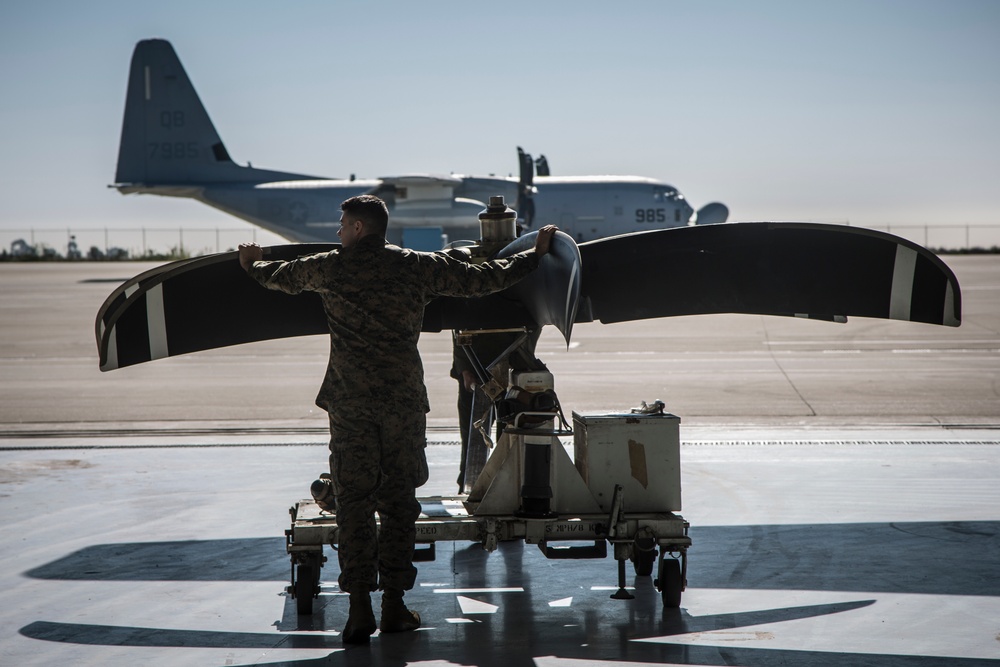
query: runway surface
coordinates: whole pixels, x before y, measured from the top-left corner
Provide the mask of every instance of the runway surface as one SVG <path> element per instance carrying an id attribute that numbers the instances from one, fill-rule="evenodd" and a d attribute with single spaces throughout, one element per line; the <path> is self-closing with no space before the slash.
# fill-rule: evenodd
<path id="1" fill-rule="evenodd" d="M 426 620 L 419 632 L 374 638 L 370 647 L 343 650 L 338 636 L 346 617 L 346 598 L 337 590 L 335 555 L 329 547 L 316 614 L 300 618 L 284 590 L 290 573 L 284 542 L 288 507 L 307 494 L 308 484 L 326 466 L 326 417 L 312 404 L 328 352 L 322 337 L 244 346 L 99 373 L 92 325 L 99 305 L 118 282 L 148 267 L 140 264 L 0 264 L 0 515 L 5 537 L 0 544 L 0 665 L 310 665 L 334 664 L 533 665 L 981 665 L 1000 659 L 1000 257 L 945 257 L 964 288 L 964 324 L 958 329 L 862 319 L 844 325 L 779 318 L 713 316 L 577 327 L 569 350 L 555 332 L 545 332 L 539 346 L 565 409 L 585 413 L 619 410 L 659 397 L 681 418 L 683 514 L 691 524 L 689 587 L 678 610 L 664 610 L 649 578 L 628 576 L 635 600 L 609 600 L 617 576 L 614 560 L 548 561 L 534 546 L 508 542 L 491 555 L 471 543 L 439 543 L 435 562 L 423 564 L 408 601 Z M 458 456 L 448 335 L 433 335 L 421 342 L 432 406 L 429 429 L 431 480 L 421 494 L 453 494 Z"/>

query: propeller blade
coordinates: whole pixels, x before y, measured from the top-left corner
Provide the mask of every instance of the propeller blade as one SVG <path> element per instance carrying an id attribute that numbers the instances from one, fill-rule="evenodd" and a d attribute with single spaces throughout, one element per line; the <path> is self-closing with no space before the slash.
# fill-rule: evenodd
<path id="1" fill-rule="evenodd" d="M 807 223 L 730 223 L 692 226 L 629 234 L 581 244 L 584 301 L 579 319 L 590 316 L 605 323 L 683 315 L 733 313 L 792 316 L 843 321 L 848 316 L 894 319 L 958 327 L 962 318 L 959 282 L 944 262 L 925 248 L 893 235 L 855 227 Z"/>
<path id="2" fill-rule="evenodd" d="M 536 176 L 550 176 L 550 169 L 547 160 L 546 156 L 541 155 L 535 160 L 536 170 Z"/>
<path id="3" fill-rule="evenodd" d="M 516 207 L 518 214 L 518 223 L 525 229 L 530 229 L 533 223 L 535 209 L 532 196 L 534 191 L 533 181 L 534 175 L 534 162 L 531 155 L 525 152 L 518 145 L 519 175 L 519 183 Z"/>

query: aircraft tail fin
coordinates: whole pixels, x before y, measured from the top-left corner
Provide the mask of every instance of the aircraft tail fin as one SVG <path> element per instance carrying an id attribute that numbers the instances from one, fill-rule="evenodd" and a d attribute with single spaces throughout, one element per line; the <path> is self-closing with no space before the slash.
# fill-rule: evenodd
<path id="1" fill-rule="evenodd" d="M 170 43 L 161 39 L 141 40 L 136 46 L 132 57 L 116 175 L 116 186 L 120 189 L 137 189 L 158 184 L 194 184 L 228 182 L 255 182 L 296 179 L 301 175 L 242 167 L 233 162 Z"/>

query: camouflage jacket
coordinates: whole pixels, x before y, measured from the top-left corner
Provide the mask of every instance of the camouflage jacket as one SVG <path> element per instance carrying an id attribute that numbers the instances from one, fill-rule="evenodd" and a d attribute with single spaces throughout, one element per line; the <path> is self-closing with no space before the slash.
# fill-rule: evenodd
<path id="1" fill-rule="evenodd" d="M 388 244 L 377 235 L 364 237 L 348 250 L 338 249 L 289 261 L 256 261 L 248 273 L 265 287 L 293 294 L 311 290 L 320 293 L 332 339 L 327 371 L 315 403 L 329 412 L 338 406 L 355 410 L 391 405 L 398 401 L 417 401 L 424 412 L 430 410 L 417 343 L 422 326 L 424 306 L 436 296 L 474 297 L 489 294 L 513 285 L 537 267 L 539 261 L 533 249 L 504 259 L 473 265 L 439 252 L 418 252 Z"/>

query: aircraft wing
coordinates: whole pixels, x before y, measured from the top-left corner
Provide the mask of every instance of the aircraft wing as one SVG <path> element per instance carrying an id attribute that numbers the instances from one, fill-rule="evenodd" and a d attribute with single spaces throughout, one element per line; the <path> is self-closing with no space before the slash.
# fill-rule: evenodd
<path id="1" fill-rule="evenodd" d="M 581 244 L 584 301 L 580 316 L 608 323 L 671 316 L 718 313 L 741 313 L 790 316 L 842 321 L 848 316 L 896 319 L 958 327 L 961 320 L 960 288 L 954 274 L 940 258 L 918 245 L 889 234 L 846 226 L 805 223 L 763 223 L 729 223 L 636 233 Z"/>
<path id="2" fill-rule="evenodd" d="M 390 197 L 399 206 L 425 206 L 431 203 L 440 202 L 450 202 L 454 197 L 455 189 L 462 185 L 462 179 L 452 176 L 424 175 L 416 174 L 410 175 L 380 177 L 378 186 L 372 190 L 372 194 Z"/>
<path id="3" fill-rule="evenodd" d="M 447 175 L 417 174 L 410 174 L 408 175 L 380 177 L 379 180 L 383 183 L 400 187 L 433 188 L 441 190 L 452 190 L 462 184 L 462 179 L 458 177 Z"/>

